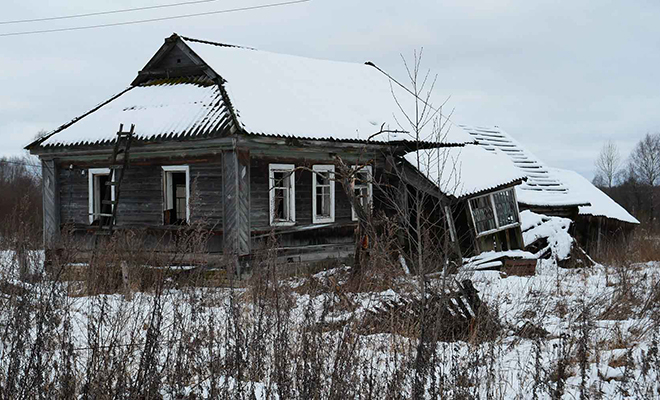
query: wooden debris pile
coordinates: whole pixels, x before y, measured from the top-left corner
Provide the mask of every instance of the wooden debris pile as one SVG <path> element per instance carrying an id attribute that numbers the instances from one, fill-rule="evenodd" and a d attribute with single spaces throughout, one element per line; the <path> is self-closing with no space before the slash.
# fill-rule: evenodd
<path id="1" fill-rule="evenodd" d="M 465 280 L 461 283 L 454 281 L 450 287 L 443 292 L 436 292 L 430 293 L 424 298 L 419 297 L 401 298 L 395 301 L 387 301 L 376 307 L 367 311 L 362 326 L 362 333 L 366 334 L 383 333 L 390 333 L 401 334 L 412 337 L 417 337 L 421 334 L 424 341 L 447 341 L 466 340 L 470 338 L 490 338 L 499 331 L 500 327 L 496 320 L 489 313 L 486 305 L 482 303 L 477 291 L 470 280 Z"/>

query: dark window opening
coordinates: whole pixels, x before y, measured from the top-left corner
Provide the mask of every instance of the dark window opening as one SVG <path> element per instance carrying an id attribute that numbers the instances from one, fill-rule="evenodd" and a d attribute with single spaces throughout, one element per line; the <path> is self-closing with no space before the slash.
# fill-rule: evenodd
<path id="1" fill-rule="evenodd" d="M 274 185 L 273 189 L 274 193 L 274 200 L 273 213 L 275 221 L 288 221 L 290 208 L 289 205 L 289 188 L 290 172 L 284 171 L 274 171 L 273 174 Z"/>
<path id="2" fill-rule="evenodd" d="M 186 172 L 166 172 L 166 202 L 165 219 L 164 223 L 178 225 L 186 224 L 187 220 L 187 197 Z"/>
<path id="3" fill-rule="evenodd" d="M 102 204 L 106 201 L 111 201 L 112 197 L 111 193 L 112 187 L 106 183 L 110 181 L 110 176 L 106 174 L 104 175 L 96 174 L 98 175 L 94 175 L 94 206 L 93 225 L 109 225 L 111 218 L 110 216 L 113 212 L 111 204 Z"/>

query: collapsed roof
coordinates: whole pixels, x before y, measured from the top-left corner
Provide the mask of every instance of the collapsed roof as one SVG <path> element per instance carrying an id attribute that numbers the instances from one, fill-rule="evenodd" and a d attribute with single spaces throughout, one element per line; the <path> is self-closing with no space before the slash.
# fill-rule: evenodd
<path id="1" fill-rule="evenodd" d="M 414 106 L 414 98 L 371 63 L 361 64 L 312 59 L 202 41 L 173 35 L 164 44 L 129 88 L 28 146 L 66 146 L 103 144 L 113 141 L 119 124 L 135 124 L 137 139 L 154 140 L 221 135 L 232 123 L 242 133 L 311 139 L 361 142 L 369 140 L 379 142 L 414 140 L 397 121 L 406 121 L 399 107 Z M 205 76 L 161 79 L 142 79 L 172 51 L 177 51 L 178 62 L 194 64 Z M 442 141 L 447 144 L 459 145 L 475 141 L 461 129 L 453 129 Z M 393 132 L 372 136 L 382 128 Z"/>
<path id="2" fill-rule="evenodd" d="M 599 217 L 606 217 L 634 224 L 639 224 L 639 221 L 611 198 L 578 173 L 570 170 L 553 168 L 549 169 L 556 174 L 568 188 L 572 192 L 582 195 L 588 198 L 591 204 L 588 206 L 579 206 L 579 215 L 589 215 Z"/>
<path id="3" fill-rule="evenodd" d="M 589 205 L 589 200 L 579 193 L 570 191 L 556 174 L 552 171 L 537 157 L 499 127 L 474 127 L 461 125 L 481 146 L 490 151 L 500 150 L 509 157 L 515 166 L 528 177 L 527 181 L 516 188 L 516 192 L 519 203 L 531 206 L 554 206 L 565 207 Z"/>
<path id="4" fill-rule="evenodd" d="M 463 147 L 453 147 L 430 149 L 424 149 L 407 153 L 404 158 L 423 175 L 437 186 L 443 194 L 459 198 L 471 196 L 520 183 L 527 179 L 524 173 L 514 166 L 510 159 L 499 150 L 489 151 L 478 145 L 467 145 Z"/>
<path id="5" fill-rule="evenodd" d="M 578 214 L 583 215 L 591 215 L 609 218 L 628 223 L 639 224 L 638 220 L 617 203 L 586 179 L 577 173 L 572 171 L 548 167 L 537 157 L 499 127 L 476 127 L 461 125 L 484 148 L 490 151 L 500 151 L 508 156 L 516 167 L 527 176 L 527 180 L 516 188 L 518 202 L 530 206 L 553 207 L 578 206 Z"/>

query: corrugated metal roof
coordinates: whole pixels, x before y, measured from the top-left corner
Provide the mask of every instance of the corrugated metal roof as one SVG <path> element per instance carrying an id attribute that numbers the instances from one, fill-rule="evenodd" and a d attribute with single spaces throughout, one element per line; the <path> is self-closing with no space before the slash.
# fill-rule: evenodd
<path id="1" fill-rule="evenodd" d="M 249 133 L 273 136 L 342 141 L 365 141 L 382 127 L 391 130 L 412 130 L 405 127 L 401 128 L 397 121 L 407 121 L 400 111 L 399 105 L 414 116 L 414 97 L 389 79 L 386 75 L 372 65 L 315 59 L 221 44 L 182 37 L 185 43 L 209 66 L 222 78 L 230 100 L 242 128 Z M 462 129 L 451 129 L 442 140 L 449 144 L 461 144 L 473 141 Z M 384 133 L 370 139 L 375 142 L 414 140 L 411 135 L 404 133 Z M 430 123 L 423 133 L 422 137 L 434 135 Z"/>
<path id="2" fill-rule="evenodd" d="M 581 175 L 573 171 L 554 168 L 550 170 L 560 176 L 562 180 L 571 191 L 584 194 L 589 200 L 591 204 L 590 206 L 579 206 L 579 215 L 588 215 L 604 217 L 638 225 L 640 222 L 625 209 Z"/>
<path id="3" fill-rule="evenodd" d="M 128 125 L 136 124 L 135 138 L 139 140 L 165 140 L 193 136 L 210 136 L 221 132 L 230 122 L 230 117 L 218 86 L 206 78 L 194 77 L 154 80 L 138 86 L 131 87 L 109 101 L 100 105 L 91 112 L 60 127 L 41 143 L 41 146 L 68 146 L 106 144 L 114 140 L 120 124 Z M 56 133 L 66 130 L 60 134 Z"/>
<path id="4" fill-rule="evenodd" d="M 527 176 L 527 181 L 515 188 L 519 203 L 535 206 L 574 206 L 589 205 L 589 201 L 583 195 L 570 191 L 557 174 L 551 170 L 537 157 L 499 127 L 476 127 L 461 125 L 481 146 L 490 151 L 500 150 L 509 157 L 515 166 Z"/>
<path id="5" fill-rule="evenodd" d="M 415 102 L 413 96 L 391 81 L 387 76 L 372 65 L 321 60 L 273 53 L 186 38 L 174 35 L 172 39 L 189 48 L 218 76 L 221 86 L 207 78 L 166 79 L 130 87 L 87 113 L 61 126 L 42 140 L 27 146 L 69 146 L 102 144 L 113 141 L 120 123 L 136 125 L 136 138 L 144 140 L 161 140 L 214 134 L 232 125 L 250 134 L 289 138 L 351 142 L 401 142 L 415 139 L 397 124 L 407 119 L 401 113 L 400 106 L 412 113 Z M 460 128 L 454 128 L 443 135 L 442 143 L 446 145 L 461 145 L 475 141 Z M 427 132 L 421 132 L 422 141 L 436 141 L 430 123 Z M 374 136 L 382 128 L 387 131 Z"/>
<path id="6" fill-rule="evenodd" d="M 416 169 L 419 160 L 419 172 L 436 185 L 445 194 L 459 198 L 490 191 L 526 180 L 525 174 L 515 167 L 506 155 L 499 151 L 489 151 L 478 145 L 471 145 L 461 147 L 426 149 L 411 152 L 405 155 L 405 159 Z"/>

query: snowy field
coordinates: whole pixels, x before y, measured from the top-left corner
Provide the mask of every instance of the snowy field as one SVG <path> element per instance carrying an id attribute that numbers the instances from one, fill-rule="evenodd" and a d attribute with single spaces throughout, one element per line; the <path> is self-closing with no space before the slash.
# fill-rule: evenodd
<path id="1" fill-rule="evenodd" d="M 658 350 L 660 315 L 660 262 L 565 271 L 544 260 L 533 277 L 501 277 L 498 272 L 475 272 L 458 278 L 470 278 L 491 310 L 498 313 L 502 328 L 494 341 L 437 343 L 424 367 L 416 365 L 417 339 L 403 328 L 397 333 L 363 334 L 358 328 L 367 310 L 415 292 L 416 278 L 399 275 L 391 290 L 359 292 L 336 290 L 348 276 L 347 267 L 273 283 L 266 279 L 239 289 L 175 287 L 171 285 L 135 293 L 130 302 L 122 294 L 86 295 L 81 282 L 24 284 L 6 275 L 0 300 L 0 395 L 10 398 L 34 398 L 47 392 L 51 398 L 93 397 L 98 398 L 234 398 L 257 399 L 410 398 L 422 388 L 423 398 L 476 399 L 660 399 L 660 357 Z M 519 332 L 526 322 L 548 333 L 542 337 Z M 13 271 L 13 255 L 2 253 L 3 271 Z"/>

